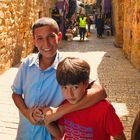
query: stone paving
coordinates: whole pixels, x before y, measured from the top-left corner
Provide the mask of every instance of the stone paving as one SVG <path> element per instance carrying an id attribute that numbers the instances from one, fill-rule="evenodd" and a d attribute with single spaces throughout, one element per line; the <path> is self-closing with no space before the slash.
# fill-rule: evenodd
<path id="1" fill-rule="evenodd" d="M 79 37 L 74 38 L 73 42 L 62 41 L 61 46 L 59 50 L 63 53 L 64 56 L 73 56 L 80 57 L 86 60 L 90 63 L 91 67 L 91 77 L 94 79 L 99 79 L 105 88 L 108 95 L 108 100 L 112 103 L 115 108 L 117 113 L 120 117 L 124 125 L 125 129 L 125 133 L 128 140 L 130 140 L 130 134 L 133 121 L 137 113 L 140 108 L 140 72 L 134 68 L 128 60 L 124 56 L 123 52 L 121 48 L 114 48 L 113 43 L 114 38 L 110 36 L 106 36 L 102 39 L 97 38 L 94 30 L 91 36 L 84 42 L 79 42 Z M 12 92 L 10 88 L 12 82 L 19 67 L 13 67 L 4 73 L 5 74 L 0 75 L 0 139 L 9 140 L 13 140 L 15 139 L 18 123 L 18 111 L 13 102 L 11 98 Z"/>

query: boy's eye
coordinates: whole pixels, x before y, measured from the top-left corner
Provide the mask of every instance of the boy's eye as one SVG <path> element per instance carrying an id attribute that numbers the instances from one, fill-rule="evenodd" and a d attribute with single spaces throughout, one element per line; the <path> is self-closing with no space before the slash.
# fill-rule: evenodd
<path id="1" fill-rule="evenodd" d="M 62 86 L 62 89 L 67 89 L 67 87 L 66 86 Z"/>
<path id="2" fill-rule="evenodd" d="M 43 38 L 37 38 L 37 41 L 39 41 L 43 40 Z"/>
<path id="3" fill-rule="evenodd" d="M 48 36 L 48 38 L 52 39 L 55 38 L 56 35 L 54 33 L 50 33 Z"/>
<path id="4" fill-rule="evenodd" d="M 74 85 L 73 88 L 74 89 L 78 89 L 78 85 Z"/>

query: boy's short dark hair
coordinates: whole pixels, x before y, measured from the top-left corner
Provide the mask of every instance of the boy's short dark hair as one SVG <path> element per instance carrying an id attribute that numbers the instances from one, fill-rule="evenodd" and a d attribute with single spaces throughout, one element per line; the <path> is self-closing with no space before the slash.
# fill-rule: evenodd
<path id="1" fill-rule="evenodd" d="M 57 80 L 60 85 L 64 85 L 73 84 L 71 85 L 77 84 L 81 82 L 85 82 L 85 81 L 89 80 L 90 68 L 89 64 L 85 61 L 79 58 L 69 57 L 67 57 L 58 64 L 56 75 Z"/>
<path id="2" fill-rule="evenodd" d="M 45 26 L 50 26 L 50 28 L 54 29 L 54 32 L 57 33 L 59 32 L 59 28 L 57 22 L 53 19 L 49 17 L 43 17 L 39 19 L 33 24 L 32 28 L 33 36 L 34 34 L 34 30 L 37 28 Z"/>

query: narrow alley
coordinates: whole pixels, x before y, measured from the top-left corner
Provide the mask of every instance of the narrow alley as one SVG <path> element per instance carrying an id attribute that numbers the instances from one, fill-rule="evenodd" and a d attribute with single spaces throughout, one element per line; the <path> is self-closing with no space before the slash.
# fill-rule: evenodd
<path id="1" fill-rule="evenodd" d="M 95 30 L 92 30 L 92 35 L 83 42 L 79 42 L 79 37 L 74 38 L 72 42 L 62 41 L 60 47 L 60 52 L 62 52 L 64 56 L 71 56 L 80 57 L 88 61 L 91 67 L 91 77 L 94 79 L 98 79 L 102 83 L 105 88 L 108 95 L 108 100 L 112 103 L 121 119 L 123 122 L 125 129 L 125 133 L 128 140 L 130 140 L 131 126 L 132 128 L 133 121 L 139 109 L 140 105 L 140 75 L 139 71 L 135 69 L 131 63 L 125 58 L 123 52 L 121 48 L 117 48 L 113 46 L 114 37 L 110 36 L 106 36 L 102 39 L 97 38 L 96 35 Z M 11 96 L 12 92 L 10 88 L 16 73 L 18 69 L 18 65 L 17 67 L 12 67 L 1 75 L 0 76 L 0 139 L 7 140 L 14 140 L 16 136 L 17 129 L 18 123 L 18 111 L 13 102 Z"/>

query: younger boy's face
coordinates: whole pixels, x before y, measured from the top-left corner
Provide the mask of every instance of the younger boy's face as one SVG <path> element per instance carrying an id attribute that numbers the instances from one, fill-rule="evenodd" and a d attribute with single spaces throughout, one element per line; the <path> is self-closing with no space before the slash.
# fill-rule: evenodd
<path id="1" fill-rule="evenodd" d="M 72 104 L 76 104 L 78 102 L 83 98 L 86 93 L 86 89 L 88 85 L 89 84 L 85 83 L 81 82 L 81 83 L 74 85 L 69 85 L 61 86 L 61 90 L 63 95 L 66 100 L 68 100 L 68 102 Z"/>
<path id="2" fill-rule="evenodd" d="M 34 30 L 34 45 L 37 47 L 39 51 L 42 55 L 42 57 L 51 58 L 55 57 L 58 47 L 59 39 L 60 41 L 62 36 L 60 32 L 57 34 L 53 31 L 55 30 L 48 26 L 42 26 L 44 27 L 39 27 Z"/>

